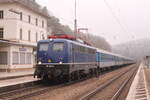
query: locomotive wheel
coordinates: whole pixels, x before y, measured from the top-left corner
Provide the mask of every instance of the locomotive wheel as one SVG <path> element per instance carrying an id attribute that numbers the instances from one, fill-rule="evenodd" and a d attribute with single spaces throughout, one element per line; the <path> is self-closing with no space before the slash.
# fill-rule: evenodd
<path id="1" fill-rule="evenodd" d="M 80 78 L 80 73 L 81 72 L 77 71 L 77 80 L 81 79 Z"/>
<path id="2" fill-rule="evenodd" d="M 42 76 L 42 81 L 45 82 L 49 80 L 47 75 L 43 75 L 45 76 Z"/>
<path id="3" fill-rule="evenodd" d="M 76 79 L 76 73 L 74 72 L 72 72 L 70 78 L 71 76 L 70 80 L 72 81 L 75 81 Z"/>
<path id="4" fill-rule="evenodd" d="M 65 82 L 69 82 L 70 80 L 70 75 L 64 75 L 63 78 L 64 83 Z"/>

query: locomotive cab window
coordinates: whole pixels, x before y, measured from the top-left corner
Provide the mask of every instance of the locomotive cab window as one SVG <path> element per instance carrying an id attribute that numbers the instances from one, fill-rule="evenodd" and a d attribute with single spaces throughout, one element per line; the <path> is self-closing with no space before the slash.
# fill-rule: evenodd
<path id="1" fill-rule="evenodd" d="M 53 46 L 53 51 L 63 51 L 64 49 L 64 43 L 54 43 Z"/>
<path id="2" fill-rule="evenodd" d="M 49 46 L 49 44 L 47 43 L 43 43 L 39 45 L 39 51 L 47 51 Z"/>

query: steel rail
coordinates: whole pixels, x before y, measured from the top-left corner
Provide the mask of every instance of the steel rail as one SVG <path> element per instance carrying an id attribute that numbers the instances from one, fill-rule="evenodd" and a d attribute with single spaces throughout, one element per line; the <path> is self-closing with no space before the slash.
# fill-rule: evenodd
<path id="1" fill-rule="evenodd" d="M 10 98 L 8 97 L 7 99 L 7 96 L 5 97 L 1 95 L 3 97 L 0 97 L 0 98 L 4 99 L 2 98 L 6 99 L 5 98 L 8 100 L 19 100 L 28 98 L 33 97 L 38 95 L 43 94 L 49 91 L 60 88 L 61 87 L 67 86 L 72 84 L 80 82 L 86 79 L 88 79 L 88 77 L 86 78 L 81 79 L 74 81 L 72 81 L 58 85 L 54 85 L 45 87 L 43 87 L 43 89 L 32 91 L 34 92 L 27 93 L 20 96 L 15 96 Z M 17 90 L 19 91 L 16 90 L 9 93 L 12 93 L 10 94 L 14 93 L 14 94 L 19 92 L 23 92 L 21 91 Z M 8 94 L 4 94 L 2 95 L 6 95 Z M 25 90 L 23 89 L 22 89 L 23 91 Z"/>
<path id="2" fill-rule="evenodd" d="M 132 81 L 132 79 L 136 74 L 137 70 L 136 68 L 133 74 L 132 72 L 132 74 L 129 78 L 129 79 L 123 82 L 123 83 L 118 90 L 112 97 L 111 100 L 117 100 L 120 95 L 127 84 L 131 81 Z"/>
<path id="3" fill-rule="evenodd" d="M 85 78 L 74 81 L 69 82 L 54 86 L 48 87 L 38 90 L 37 90 L 33 92 L 27 93 L 23 95 L 19 96 L 14 96 L 13 98 L 9 98 L 8 96 L 8 99 L 7 98 L 6 96 L 6 98 L 7 100 L 18 100 L 27 98 L 36 96 L 42 94 L 43 94 L 54 89 L 55 89 L 65 86 L 70 85 L 75 83 L 80 82 L 86 79 L 89 79 L 87 78 L 89 77 Z M 18 91 L 16 90 L 14 91 L 7 92 L 11 94 L 14 93 L 15 94 L 16 93 L 17 94 L 19 90 L 20 93 L 19 89 Z M 5 100 L 5 98 L 5 97 L 1 95 L 0 97 L 1 99 L 1 96 L 4 97 Z M 8 95 L 4 93 L 3 95 Z M 104 72 L 103 76 L 105 74 Z M 23 89 L 22 89 L 23 91 L 25 90 Z"/>
<path id="4" fill-rule="evenodd" d="M 101 85 L 97 88 L 87 94 L 80 98 L 82 99 L 79 100 L 88 100 L 98 93 L 99 92 L 103 90 L 105 88 L 116 80 L 118 79 L 126 73 L 130 71 L 130 70 L 134 68 L 135 67 L 131 67 L 131 68 L 117 76 L 111 79 L 105 83 Z"/>
<path id="5" fill-rule="evenodd" d="M 83 81 L 86 79 L 91 78 L 89 77 L 85 77 L 87 78 L 83 78 L 75 81 L 71 81 L 67 83 L 65 83 L 52 87 L 48 87 L 45 89 L 44 89 L 37 91 L 33 92 L 20 96 L 9 99 L 6 100 L 18 100 L 32 97 L 42 94 L 46 93 L 47 92 L 61 87 L 70 85 L 76 83 Z M 103 75 L 107 74 L 105 73 L 103 74 L 101 75 Z M 108 71 L 108 73 L 109 73 L 109 72 Z"/>
<path id="6" fill-rule="evenodd" d="M 12 95 L 14 95 L 16 93 L 20 93 L 25 91 L 29 91 L 31 89 L 37 88 L 42 85 L 36 85 L 34 86 L 33 86 L 25 88 L 26 87 L 19 89 L 6 92 L 0 94 L 0 98 L 6 97 Z"/>
<path id="7" fill-rule="evenodd" d="M 8 99 L 6 100 L 20 100 L 29 98 L 35 96 L 45 93 L 51 90 L 53 90 L 59 87 L 57 87 L 56 85 L 56 87 L 52 87 L 44 88 L 44 89 L 33 92 L 25 94 L 25 95 L 20 96 Z"/>
<path id="8" fill-rule="evenodd" d="M 56 85 L 52 87 L 48 87 L 41 90 L 40 90 L 33 92 L 20 96 L 9 99 L 6 100 L 20 100 L 32 97 L 42 94 L 43 94 L 49 91 L 60 88 L 61 87 L 67 86 L 73 84 L 73 83 L 77 83 L 82 81 L 86 79 L 79 79 L 81 80 L 72 81 L 67 83 L 59 84 L 61 85 Z"/>

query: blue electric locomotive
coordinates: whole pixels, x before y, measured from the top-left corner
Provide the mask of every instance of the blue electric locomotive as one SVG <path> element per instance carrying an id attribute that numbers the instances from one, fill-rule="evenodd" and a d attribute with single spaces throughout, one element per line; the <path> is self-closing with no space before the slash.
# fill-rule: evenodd
<path id="1" fill-rule="evenodd" d="M 49 39 L 47 40 L 42 40 L 38 42 L 37 51 L 37 62 L 36 69 L 34 75 L 35 76 L 42 79 L 56 79 L 61 78 L 69 80 L 69 79 L 74 80 L 79 78 L 83 76 L 92 75 L 97 73 L 97 68 L 96 63 L 97 65 L 96 58 L 96 50 L 95 48 L 78 42 L 70 40 L 64 39 Z"/>

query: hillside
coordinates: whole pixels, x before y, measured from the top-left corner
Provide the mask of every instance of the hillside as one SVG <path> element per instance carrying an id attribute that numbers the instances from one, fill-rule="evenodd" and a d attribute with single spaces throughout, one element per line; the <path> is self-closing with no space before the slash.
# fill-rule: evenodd
<path id="1" fill-rule="evenodd" d="M 136 59 L 139 60 L 145 56 L 148 55 L 150 55 L 150 39 L 140 39 L 142 40 L 137 40 L 128 42 L 126 43 L 113 46 L 112 47 L 112 51 L 116 53 L 118 53 L 122 55 L 131 57 Z"/>
<path id="2" fill-rule="evenodd" d="M 65 34 L 74 35 L 74 31 L 67 25 L 62 25 L 64 24 L 60 23 L 60 20 L 54 16 L 51 16 L 50 20 L 49 18 L 48 20 L 48 24 L 47 22 L 48 26 L 48 30 L 51 30 L 51 33 L 48 33 L 53 35 L 56 34 Z M 81 37 L 80 39 L 85 40 L 88 42 L 93 46 L 104 50 L 111 51 L 111 47 L 109 43 L 102 37 L 100 36 L 96 36 L 92 34 L 86 34 L 88 33 L 84 34 L 81 34 L 83 33 L 79 34 L 78 32 L 77 36 L 78 34 L 78 38 Z"/>

